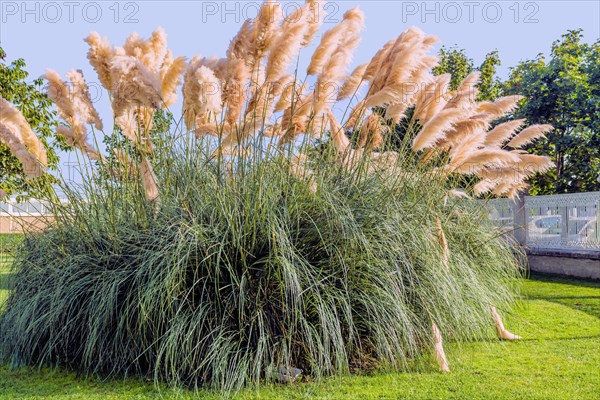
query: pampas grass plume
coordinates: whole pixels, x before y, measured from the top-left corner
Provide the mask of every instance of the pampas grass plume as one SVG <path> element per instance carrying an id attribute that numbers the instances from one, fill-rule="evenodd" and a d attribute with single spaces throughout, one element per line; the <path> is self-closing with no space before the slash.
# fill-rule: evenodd
<path id="1" fill-rule="evenodd" d="M 15 156 L 19 159 L 29 172 L 28 177 L 38 177 L 41 173 L 41 168 L 45 168 L 48 164 L 46 149 L 20 111 L 6 100 L 0 96 L 0 123 L 3 127 L 2 141 L 6 143 L 11 150 Z M 31 158 L 26 154 L 30 154 L 37 163 L 33 163 Z"/>
<path id="2" fill-rule="evenodd" d="M 501 146 L 514 135 L 516 130 L 517 130 L 525 123 L 525 119 L 519 119 L 506 122 L 498 125 L 488 132 L 485 139 L 485 145 L 490 147 L 497 146 Z"/>
<path id="3" fill-rule="evenodd" d="M 550 131 L 554 128 L 550 125 L 533 125 L 522 130 L 518 135 L 514 137 L 508 142 L 507 146 L 514 148 L 519 148 L 528 144 L 541 137 L 545 137 L 545 133 Z"/>

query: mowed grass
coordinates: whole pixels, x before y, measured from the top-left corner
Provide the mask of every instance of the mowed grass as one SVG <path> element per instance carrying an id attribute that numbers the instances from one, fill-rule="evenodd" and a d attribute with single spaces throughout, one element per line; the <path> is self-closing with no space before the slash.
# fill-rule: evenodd
<path id="1" fill-rule="evenodd" d="M 21 234 L 0 234 L 0 256 L 1 258 L 3 253 L 10 253 L 14 252 L 23 239 L 24 236 Z"/>
<path id="2" fill-rule="evenodd" d="M 515 315 L 506 316 L 506 322 L 510 330 L 524 337 L 519 342 L 469 343 L 460 345 L 449 343 L 445 347 L 453 371 L 449 374 L 438 373 L 433 359 L 417 373 L 377 373 L 370 375 L 331 378 L 320 382 L 298 383 L 291 385 L 273 385 L 258 390 L 246 390 L 230 396 L 236 399 L 479 399 L 597 399 L 600 392 L 600 283 L 588 282 L 544 276 L 535 276 L 525 282 L 522 303 Z M 219 399 L 224 395 L 212 392 L 195 392 L 154 386 L 151 382 L 137 379 L 106 380 L 96 377 L 79 377 L 74 373 L 58 369 L 11 368 L 4 364 L 0 369 L 0 399 L 39 399 L 43 398 L 64 399 Z M 0 262 L 0 296 L 7 295 L 8 263 L 10 258 L 4 257 Z"/>
<path id="3" fill-rule="evenodd" d="M 0 311 L 2 310 L 3 304 L 9 292 L 8 289 L 9 289 L 10 269 L 10 263 L 12 259 L 12 256 L 0 252 Z"/>

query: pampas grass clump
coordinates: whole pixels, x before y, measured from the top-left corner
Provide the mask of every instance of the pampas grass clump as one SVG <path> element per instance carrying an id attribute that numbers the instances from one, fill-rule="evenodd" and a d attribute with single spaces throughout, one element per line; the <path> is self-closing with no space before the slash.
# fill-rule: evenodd
<path id="1" fill-rule="evenodd" d="M 314 377 L 374 367 L 400 368 L 434 348 L 441 368 L 448 371 L 441 337 L 457 341 L 488 337 L 495 320 L 502 338 L 517 338 L 504 329 L 497 309 L 508 310 L 515 300 L 520 261 L 499 231 L 486 223 L 487 213 L 471 197 L 487 194 L 516 197 L 530 176 L 551 167 L 550 159 L 520 149 L 552 128 L 545 125 L 524 127 L 525 121 L 509 121 L 493 127 L 496 120 L 509 117 L 521 98 L 515 95 L 492 102 L 476 102 L 478 74 L 469 74 L 456 91 L 448 92 L 449 75 L 435 77 L 430 73 L 437 60 L 427 53 L 437 40 L 412 27 L 383 46 L 370 61 L 348 72 L 365 18 L 359 9 L 348 10 L 340 23 L 322 36 L 304 78 L 291 72 L 301 51 L 314 39 L 322 23 L 323 2 L 310 0 L 285 19 L 277 2 L 267 1 L 254 21 L 246 21 L 221 58 L 196 56 L 188 62 L 168 51 L 165 31 L 158 29 L 146 40 L 133 33 L 120 48 L 93 32 L 87 39 L 89 60 L 110 95 L 114 124 L 126 145 L 106 155 L 95 144 L 104 126 L 92 103 L 81 71 L 66 73 L 74 90 L 53 71 L 46 73 L 62 123 L 56 132 L 84 156 L 82 185 L 60 184 L 70 203 L 61 204 L 54 193 L 47 195 L 56 219 L 45 232 L 27 237 L 16 256 L 14 287 L 0 319 L 0 357 L 16 364 L 62 365 L 88 373 L 149 376 L 157 381 L 230 390 L 271 380 L 297 367 Z M 0 136 L 35 176 L 45 165 L 45 155 L 34 133 L 12 106 L 0 98 Z M 182 118 L 171 133 L 153 143 L 154 115 L 175 103 L 179 85 L 183 96 Z M 340 117 L 334 100 L 349 101 L 347 112 Z"/>
<path id="2" fill-rule="evenodd" d="M 15 286 L 0 321 L 0 352 L 17 364 L 65 366 L 88 373 L 145 376 L 170 383 L 230 389 L 275 379 L 280 367 L 299 368 L 314 377 L 356 369 L 378 367 L 403 368 L 409 359 L 421 357 L 432 344 L 431 323 L 433 319 L 448 339 L 463 340 L 492 337 L 489 305 L 510 308 L 520 268 L 510 249 L 503 245 L 496 232 L 481 224 L 486 214 L 479 208 L 457 199 L 443 205 L 446 194 L 443 185 L 433 187 L 430 176 L 415 174 L 393 183 L 376 175 L 362 179 L 343 170 L 316 166 L 317 190 L 312 192 L 310 182 L 292 176 L 287 158 L 252 164 L 225 180 L 217 165 L 207 167 L 207 158 L 192 151 L 188 158 L 180 153 L 168 171 L 157 171 L 162 187 L 160 212 L 144 199 L 143 188 L 133 184 L 118 188 L 97 185 L 84 198 L 71 192 L 69 210 L 57 210 L 60 218 L 52 230 L 26 240 L 15 259 Z M 436 234 L 440 226 L 446 233 L 449 249 L 448 269 L 441 265 L 442 252 Z"/>

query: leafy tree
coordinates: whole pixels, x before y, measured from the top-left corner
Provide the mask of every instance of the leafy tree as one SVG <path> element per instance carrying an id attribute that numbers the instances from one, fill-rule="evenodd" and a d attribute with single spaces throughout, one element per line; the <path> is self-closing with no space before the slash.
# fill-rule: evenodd
<path id="1" fill-rule="evenodd" d="M 47 149 L 49 166 L 50 171 L 56 169 L 59 160 L 56 150 L 63 145 L 56 141 L 50 141 L 54 133 L 56 125 L 56 115 L 52 108 L 52 102 L 43 91 L 44 82 L 41 78 L 35 79 L 30 83 L 26 82 L 29 74 L 25 69 L 26 65 L 24 59 L 18 59 L 7 65 L 5 52 L 0 47 L 0 96 L 13 104 L 19 109 L 33 129 L 39 136 Z M 48 173 L 32 181 L 25 180 L 21 163 L 11 154 L 6 145 L 0 142 L 0 189 L 10 194 L 17 194 L 21 196 L 36 196 L 53 182 L 54 178 Z"/>
<path id="2" fill-rule="evenodd" d="M 454 91 L 467 75 L 475 71 L 481 71 L 481 76 L 479 85 L 477 86 L 480 92 L 477 100 L 494 100 L 499 97 L 502 85 L 499 79 L 496 75 L 498 66 L 502 64 L 497 50 L 488 53 L 480 66 L 476 68 L 473 59 L 469 57 L 464 49 L 459 49 L 455 47 L 450 48 L 442 47 L 439 53 L 439 65 L 433 68 L 433 74 L 438 75 L 447 73 L 451 73 L 450 89 Z"/>
<path id="3" fill-rule="evenodd" d="M 550 155 L 555 164 L 555 169 L 546 174 L 536 176 L 532 180 L 531 194 L 545 194 L 579 192 L 600 190 L 598 179 L 600 174 L 600 39 L 592 44 L 582 43 L 582 30 L 571 30 L 553 43 L 549 60 L 541 53 L 535 59 L 523 61 L 511 70 L 510 76 L 504 87 L 505 94 L 523 94 L 527 98 L 515 114 L 515 118 L 526 118 L 529 124 L 549 123 L 556 129 L 547 135 L 548 140 L 539 140 L 529 146 L 534 153 Z"/>

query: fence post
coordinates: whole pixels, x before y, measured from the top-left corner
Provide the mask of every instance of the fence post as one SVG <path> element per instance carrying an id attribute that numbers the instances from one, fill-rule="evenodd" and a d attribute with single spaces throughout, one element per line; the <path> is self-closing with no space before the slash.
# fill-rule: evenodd
<path id="1" fill-rule="evenodd" d="M 526 213 L 525 202 L 526 192 L 521 192 L 517 198 L 512 201 L 513 215 L 513 233 L 515 241 L 517 242 L 519 246 L 526 246 Z"/>
<path id="2" fill-rule="evenodd" d="M 568 247 L 568 235 L 569 217 L 568 206 L 562 205 L 558 208 L 560 208 L 560 235 L 561 247 Z"/>

